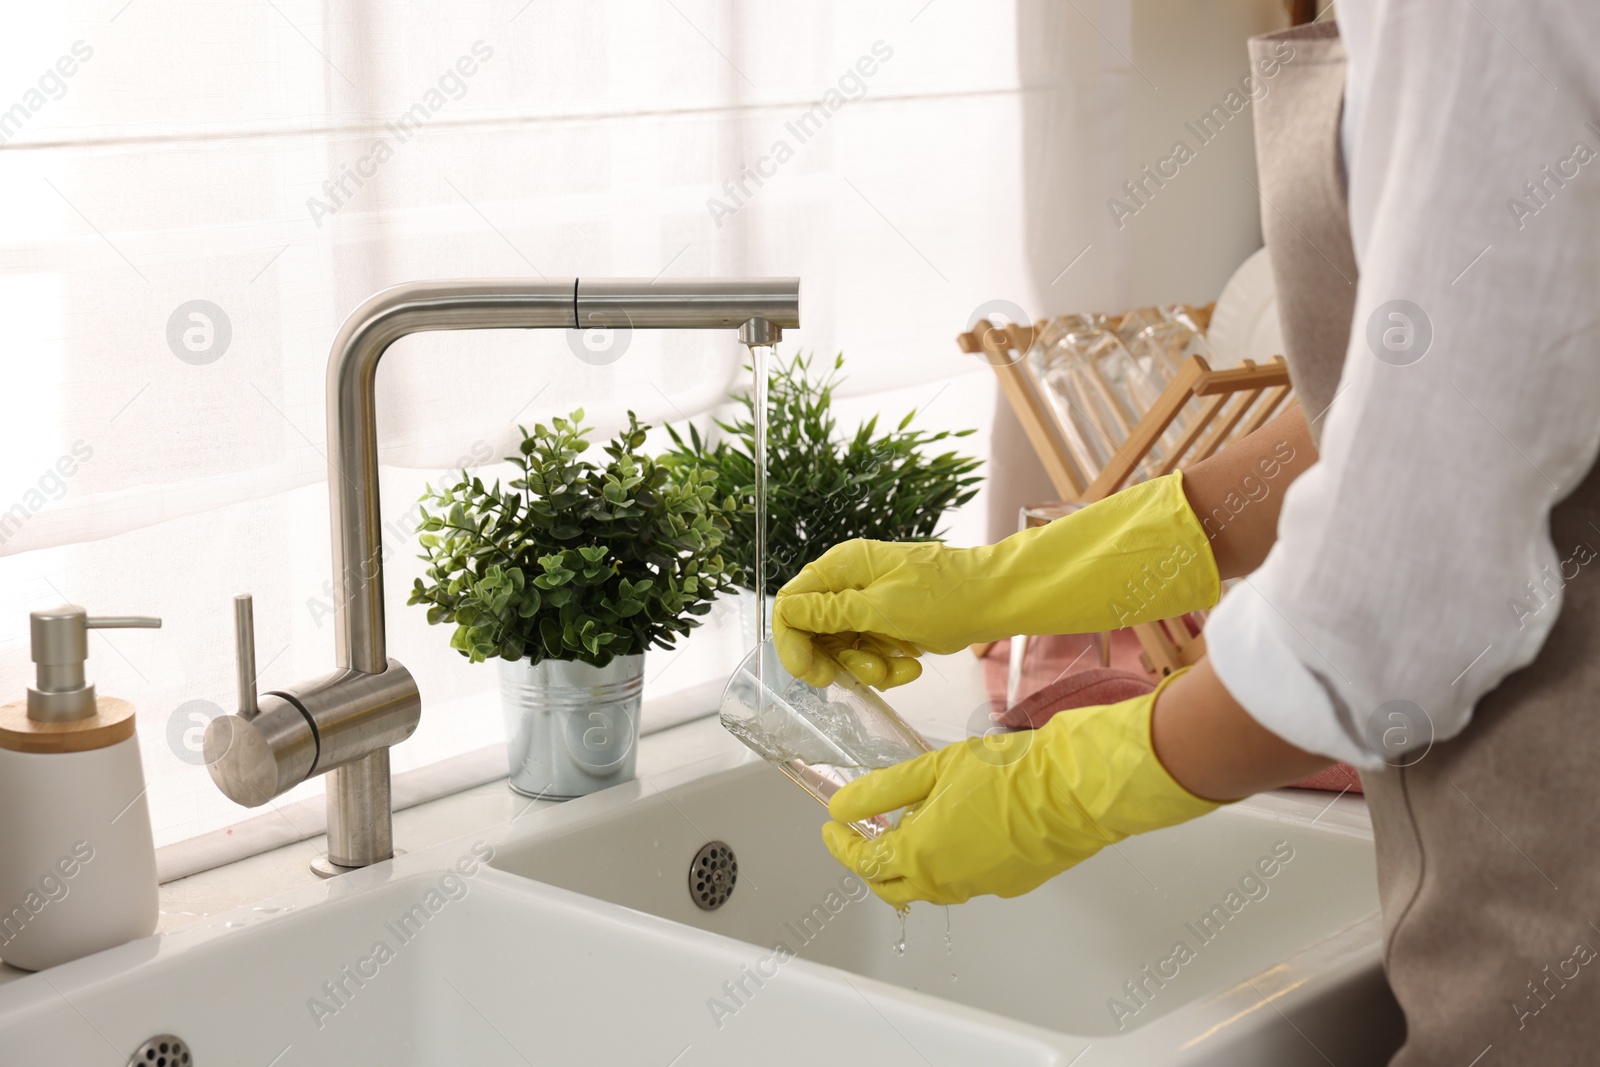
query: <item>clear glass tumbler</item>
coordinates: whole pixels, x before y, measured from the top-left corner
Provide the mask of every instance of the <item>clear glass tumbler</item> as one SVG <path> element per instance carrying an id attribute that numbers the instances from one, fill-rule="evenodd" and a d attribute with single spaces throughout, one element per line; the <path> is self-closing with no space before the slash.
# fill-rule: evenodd
<path id="1" fill-rule="evenodd" d="M 1115 331 L 1124 344 L 1131 344 L 1133 338 L 1150 325 L 1163 321 L 1167 318 L 1162 309 L 1155 306 L 1144 306 L 1127 311 L 1116 324 Z"/>
<path id="2" fill-rule="evenodd" d="M 1106 329 L 1108 322 L 1108 317 L 1102 313 L 1070 313 L 1053 318 L 1038 333 L 1034 342 L 1035 351 L 1048 352 L 1069 335 L 1089 331 Z"/>
<path id="3" fill-rule="evenodd" d="M 1066 335 L 1052 350 L 1040 376 L 1068 449 L 1087 478 L 1092 480 L 1116 454 L 1138 421 L 1159 396 L 1166 382 L 1136 362 L 1115 334 L 1097 329 Z M 1150 475 L 1144 464 L 1135 472 L 1140 479 Z"/>
<path id="4" fill-rule="evenodd" d="M 1129 351 L 1140 364 L 1166 381 L 1175 376 L 1193 355 L 1200 355 L 1214 369 L 1220 369 L 1213 352 L 1202 334 L 1186 322 L 1174 319 L 1153 324 L 1142 329 L 1128 344 Z"/>
<path id="5" fill-rule="evenodd" d="M 721 701 L 721 723 L 731 733 L 825 806 L 841 787 L 872 770 L 892 765 L 933 750 L 926 740 L 886 703 L 880 694 L 839 667 L 837 681 L 821 690 L 793 677 L 782 665 L 770 639 L 748 653 L 730 678 Z M 848 824 L 871 840 L 898 822 L 895 812 Z"/>

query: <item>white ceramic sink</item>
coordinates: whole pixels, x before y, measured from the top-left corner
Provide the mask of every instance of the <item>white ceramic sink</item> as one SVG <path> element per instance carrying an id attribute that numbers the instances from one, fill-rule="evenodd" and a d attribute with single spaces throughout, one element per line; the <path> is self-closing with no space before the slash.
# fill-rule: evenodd
<path id="1" fill-rule="evenodd" d="M 120 1064 L 147 1037 L 170 1031 L 190 1043 L 193 1067 L 322 1065 L 709 1064 L 863 1063 L 875 1066 L 995 1064 L 1343 1064 L 1381 1062 L 1399 1041 L 1400 1022 L 1379 974 L 1371 842 L 1362 817 L 1319 796 L 1263 798 L 1109 851 L 1027 897 L 951 908 L 948 954 L 942 909 L 914 908 L 904 956 L 894 955 L 895 914 L 848 879 L 818 842 L 823 811 L 769 768 L 738 756 L 721 755 L 569 804 L 543 806 L 480 833 L 0 986 L 0 1064 Z M 725 906 L 702 912 L 688 895 L 689 860 L 709 840 L 725 841 L 739 858 L 739 881 Z M 1235 908 L 1208 941 L 1198 928 L 1205 914 Z M 800 956 L 783 962 L 773 951 L 781 941 Z M 1193 958 L 1170 963 L 1181 939 Z M 1136 1002 L 1124 983 L 1144 983 Z"/>
<path id="2" fill-rule="evenodd" d="M 787 981 L 786 954 L 911 991 L 951 1012 L 959 1005 L 994 1016 L 1070 1055 L 1094 1045 L 1093 1063 L 1120 1062 L 1179 1062 L 1178 1047 L 1217 1063 L 1381 1062 L 1398 1046 L 1402 1025 L 1379 972 L 1373 847 L 1364 819 L 1325 813 L 1325 795 L 1259 797 L 1184 826 L 1126 841 L 1020 899 L 984 898 L 948 909 L 919 905 L 912 908 L 903 956 L 892 950 L 901 930 L 895 913 L 832 860 L 819 840 L 823 809 L 770 768 L 753 761 L 722 760 L 593 799 L 586 807 L 546 813 L 549 829 L 500 846 L 495 867 L 748 943 L 743 985 L 705 991 L 704 1017 L 726 1034 L 765 1012 L 767 988 Z M 724 841 L 738 859 L 738 879 L 725 904 L 703 911 L 687 891 L 691 859 L 709 841 Z M 1162 1032 L 1151 1040 L 1133 1040 L 1153 1025 Z"/>
<path id="3" fill-rule="evenodd" d="M 994 1034 L 916 1003 L 800 967 L 764 993 L 765 1022 L 717 1033 L 706 1024 L 703 996 L 741 973 L 748 947 L 484 868 L 470 878 L 442 883 L 439 873 L 366 872 L 273 900 L 268 911 L 234 913 L 198 930 L 155 937 L 7 984 L 0 1000 L 0 1064 L 119 1065 L 145 1038 L 171 1032 L 189 1043 L 193 1066 L 431 1065 L 604 1064 L 681 1065 L 789 1062 L 797 1033 L 826 1034 L 869 1062 L 894 1065 L 922 1063 L 902 1034 L 939 1051 L 937 1063 L 1043 1063 L 1049 1051 L 1014 1035 Z"/>

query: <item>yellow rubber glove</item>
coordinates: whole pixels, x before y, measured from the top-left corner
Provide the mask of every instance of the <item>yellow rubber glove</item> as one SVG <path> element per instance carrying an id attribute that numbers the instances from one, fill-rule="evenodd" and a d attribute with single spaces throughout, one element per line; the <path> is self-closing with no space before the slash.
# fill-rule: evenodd
<path id="1" fill-rule="evenodd" d="M 1180 670 L 1153 693 L 1116 704 L 1060 712 L 1039 730 L 969 739 L 860 778 L 835 794 L 828 808 L 834 821 L 823 825 L 823 840 L 836 859 L 860 875 L 879 897 L 899 909 L 919 900 L 952 905 L 984 893 L 1010 898 L 1024 893 L 1130 835 L 1181 823 L 1214 810 L 1219 804 L 1192 796 L 1167 773 L 1152 749 L 1150 723 L 1155 700 Z M 910 805 L 899 825 L 871 842 L 843 824 Z"/>
<path id="2" fill-rule="evenodd" d="M 993 545 L 963 549 L 930 542 L 903 543 L 854 540 L 837 545 L 809 564 L 778 592 L 771 627 L 779 656 L 791 674 L 821 688 L 833 680 L 833 670 L 818 650 L 826 649 L 863 682 L 881 687 L 907 682 L 920 673 L 906 657 L 923 650 L 946 655 L 974 643 L 1018 635 L 1091 633 L 1169 617 L 1214 605 L 1220 594 L 1219 576 L 1207 536 L 1184 495 L 1180 471 L 1129 488 L 1046 525 L 1015 534 Z"/>

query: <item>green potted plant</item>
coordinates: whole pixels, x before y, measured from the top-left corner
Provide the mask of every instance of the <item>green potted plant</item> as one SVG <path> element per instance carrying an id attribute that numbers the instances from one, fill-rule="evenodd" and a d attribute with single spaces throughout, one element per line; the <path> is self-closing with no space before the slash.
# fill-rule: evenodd
<path id="1" fill-rule="evenodd" d="M 454 624 L 450 645 L 475 663 L 497 657 L 507 726 L 512 789 L 528 795 L 563 799 L 632 778 L 645 653 L 650 647 L 666 648 L 694 628 L 732 577 L 721 551 L 733 502 L 720 502 L 710 473 L 676 472 L 641 452 L 648 430 L 629 412 L 629 426 L 605 447 L 604 463 L 582 458 L 589 445 L 582 409 L 524 434 L 515 462 L 520 474 L 504 488 L 464 473 L 456 484 L 424 493 L 420 538 L 427 576 L 416 580 L 409 603 L 426 605 L 430 624 Z"/>
<path id="2" fill-rule="evenodd" d="M 910 428 L 917 411 L 910 412 L 894 429 L 879 434 L 875 415 L 847 435 L 839 430 L 831 405 L 845 359 L 840 353 L 822 373 L 813 376 L 813 361 L 803 355 L 773 361 L 768 394 L 767 562 L 765 595 L 770 598 L 809 561 L 839 542 L 855 538 L 902 541 L 939 539 L 943 514 L 971 500 L 977 491 L 979 460 L 950 451 L 934 451 L 932 446 L 973 434 L 973 430 L 927 432 Z M 722 547 L 739 585 L 747 646 L 755 644 L 754 400 L 748 393 L 731 397 L 744 411 L 731 422 L 715 422 L 722 434 L 714 444 L 704 440 L 691 424 L 686 437 L 667 427 L 675 447 L 662 458 L 674 471 L 709 476 L 717 498 L 732 498 L 731 529 Z"/>

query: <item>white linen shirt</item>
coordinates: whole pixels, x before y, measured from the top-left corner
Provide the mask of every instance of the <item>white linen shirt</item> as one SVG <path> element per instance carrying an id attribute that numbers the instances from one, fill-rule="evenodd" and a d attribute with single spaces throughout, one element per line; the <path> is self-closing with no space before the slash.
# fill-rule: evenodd
<path id="1" fill-rule="evenodd" d="M 1600 452 L 1600 59 L 1600 5 L 1591 0 L 1340 0 L 1338 8 L 1348 60 L 1343 140 L 1353 245 L 1361 273 L 1348 352 L 1335 399 L 1321 419 L 1320 459 L 1287 490 L 1275 546 L 1259 569 L 1235 586 L 1206 624 L 1210 660 L 1224 686 L 1264 727 L 1301 748 L 1371 769 L 1467 728 L 1477 700 L 1535 657 L 1557 619 L 1566 582 L 1600 582 L 1600 528 L 1575 543 L 1552 543 L 1550 509 L 1578 486 Z"/>

